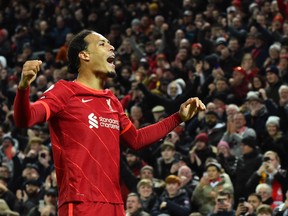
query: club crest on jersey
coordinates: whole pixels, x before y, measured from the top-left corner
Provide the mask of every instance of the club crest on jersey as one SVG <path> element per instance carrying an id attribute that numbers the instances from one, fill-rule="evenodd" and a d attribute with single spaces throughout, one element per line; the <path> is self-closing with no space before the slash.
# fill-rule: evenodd
<path id="1" fill-rule="evenodd" d="M 110 110 L 110 111 L 114 111 L 111 105 L 111 99 L 106 99 L 106 102 Z"/>
<path id="2" fill-rule="evenodd" d="M 88 115 L 88 118 L 89 128 L 93 129 L 94 128 L 98 129 L 100 127 L 104 127 L 106 128 L 120 130 L 119 121 L 116 119 L 100 117 L 98 117 L 93 113 L 92 113 Z"/>

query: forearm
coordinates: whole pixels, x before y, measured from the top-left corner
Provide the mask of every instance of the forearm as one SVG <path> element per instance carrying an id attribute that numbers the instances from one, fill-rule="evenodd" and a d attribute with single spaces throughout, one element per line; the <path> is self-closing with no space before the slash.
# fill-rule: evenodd
<path id="1" fill-rule="evenodd" d="M 45 109 L 43 105 L 39 103 L 36 103 L 32 105 L 30 104 L 29 93 L 30 89 L 28 87 L 27 89 L 21 90 L 18 89 L 14 102 L 14 118 L 16 126 L 21 127 L 29 127 L 37 123 L 45 121 Z"/>
<path id="2" fill-rule="evenodd" d="M 138 150 L 158 141 L 165 136 L 182 122 L 180 117 L 178 113 L 176 113 L 161 121 L 151 125 L 145 127 L 138 130 L 132 125 L 125 133 L 121 135 L 121 141 L 128 146 L 133 149 Z"/>

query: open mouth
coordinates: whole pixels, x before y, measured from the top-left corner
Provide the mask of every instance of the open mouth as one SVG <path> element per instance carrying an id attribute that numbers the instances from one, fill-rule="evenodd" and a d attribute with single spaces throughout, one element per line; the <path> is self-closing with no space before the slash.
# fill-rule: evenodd
<path id="1" fill-rule="evenodd" d="M 115 57 L 113 54 L 111 57 L 110 55 L 107 59 L 107 62 L 111 64 L 114 64 L 115 58 Z"/>

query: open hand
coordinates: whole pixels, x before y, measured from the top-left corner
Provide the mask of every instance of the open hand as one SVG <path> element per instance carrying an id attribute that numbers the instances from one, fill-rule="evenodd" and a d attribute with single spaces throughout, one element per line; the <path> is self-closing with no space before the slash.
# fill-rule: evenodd
<path id="1" fill-rule="evenodd" d="M 189 99 L 185 102 L 181 104 L 179 112 L 180 116 L 182 121 L 187 121 L 191 119 L 194 115 L 198 113 L 198 111 L 202 111 L 206 110 L 206 108 L 204 104 L 202 102 L 198 97 L 194 97 L 196 98 L 191 98 Z"/>

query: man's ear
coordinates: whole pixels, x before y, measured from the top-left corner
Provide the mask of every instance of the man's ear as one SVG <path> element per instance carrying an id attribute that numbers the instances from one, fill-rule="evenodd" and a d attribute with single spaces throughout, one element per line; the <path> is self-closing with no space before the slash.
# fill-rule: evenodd
<path id="1" fill-rule="evenodd" d="M 86 61 L 90 60 L 90 56 L 88 52 L 84 51 L 80 51 L 82 52 L 79 52 L 78 57 L 83 60 Z"/>

